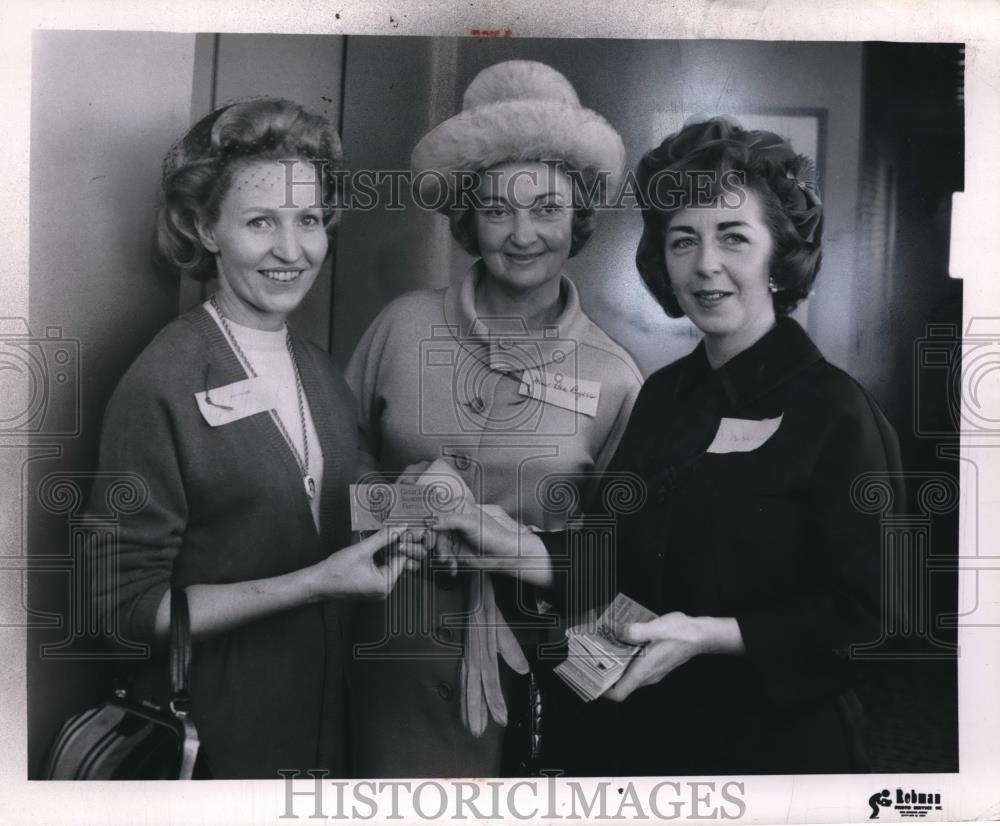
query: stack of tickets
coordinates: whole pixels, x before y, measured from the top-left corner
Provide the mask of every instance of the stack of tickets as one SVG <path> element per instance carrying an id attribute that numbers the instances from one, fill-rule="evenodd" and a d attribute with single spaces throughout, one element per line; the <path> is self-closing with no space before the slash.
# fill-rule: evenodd
<path id="1" fill-rule="evenodd" d="M 623 642 L 618 635 L 631 622 L 646 622 L 656 618 L 655 614 L 620 592 L 599 617 L 596 610 L 589 613 L 584 622 L 567 629 L 568 649 L 567 659 L 553 669 L 584 701 L 589 702 L 599 697 L 618 681 L 641 646 Z"/>

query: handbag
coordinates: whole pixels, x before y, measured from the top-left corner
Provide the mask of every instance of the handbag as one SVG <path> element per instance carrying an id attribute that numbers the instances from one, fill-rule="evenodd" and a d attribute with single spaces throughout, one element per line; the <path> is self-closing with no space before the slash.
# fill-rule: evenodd
<path id="1" fill-rule="evenodd" d="M 50 747 L 41 774 L 41 780 L 125 780 L 192 779 L 199 752 L 199 741 L 195 724 L 189 715 L 191 654 L 190 623 L 186 593 L 180 588 L 171 590 L 170 634 L 169 639 L 170 702 L 167 710 L 151 702 L 131 700 L 124 689 L 117 689 L 112 698 L 100 705 L 77 714 L 64 723 Z"/>

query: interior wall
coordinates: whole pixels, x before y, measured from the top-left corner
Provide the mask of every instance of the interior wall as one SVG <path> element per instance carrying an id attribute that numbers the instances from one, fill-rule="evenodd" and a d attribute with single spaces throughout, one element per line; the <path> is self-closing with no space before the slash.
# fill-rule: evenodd
<path id="1" fill-rule="evenodd" d="M 408 38 L 351 36 L 347 43 L 342 134 L 348 168 L 356 175 L 389 173 L 409 170 L 409 157 L 416 139 L 456 110 L 458 40 L 453 38 Z M 407 188 L 400 191 L 401 210 L 377 205 L 370 209 L 345 210 L 339 232 L 334 295 L 332 356 L 341 366 L 345 365 L 361 335 L 383 306 L 402 293 L 418 288 L 446 286 L 450 280 L 451 240 L 445 219 L 414 207 Z"/>
<path id="2" fill-rule="evenodd" d="M 917 435 L 914 420 L 915 342 L 927 335 L 927 323 L 951 323 L 961 329 L 962 281 L 949 275 L 949 243 L 952 193 L 964 190 L 964 106 L 962 100 L 961 46 L 954 44 L 871 43 L 864 46 L 867 76 L 862 153 L 863 165 L 856 264 L 857 280 L 853 316 L 858 319 L 858 332 L 851 344 L 856 364 L 855 376 L 867 386 L 893 388 L 880 399 L 911 451 L 929 447 L 926 440 L 911 441 Z"/>
<path id="3" fill-rule="evenodd" d="M 58 326 L 71 354 L 64 370 L 49 371 L 46 422 L 79 424 L 79 435 L 62 436 L 46 426 L 35 435 L 22 489 L 23 518 L 31 555 L 70 555 L 69 516 L 47 513 L 39 501 L 39 483 L 48 474 L 90 473 L 94 468 L 104 404 L 124 370 L 158 330 L 177 315 L 179 289 L 176 280 L 157 277 L 150 263 L 154 202 L 162 157 L 190 120 L 196 35 L 151 33 L 39 31 L 33 40 L 29 320 L 36 336 Z M 40 646 L 59 643 L 69 635 L 72 612 L 70 571 L 33 575 L 24 620 L 39 626 L 28 635 L 29 767 L 34 767 L 59 722 L 103 694 L 107 669 L 89 656 L 100 649 L 93 639 L 42 659 Z"/>
<path id="4" fill-rule="evenodd" d="M 350 168 L 406 169 L 413 145 L 429 128 L 459 109 L 462 92 L 479 70 L 502 59 L 539 59 L 566 74 L 584 105 L 603 114 L 622 133 L 630 165 L 664 137 L 654 125 L 669 112 L 742 115 L 789 110 L 825 110 L 825 147 L 823 193 L 825 204 L 824 264 L 809 306 L 807 325 L 829 360 L 850 370 L 852 366 L 849 350 L 855 225 L 860 147 L 862 59 L 860 44 L 542 39 L 408 38 L 350 37 L 345 72 L 345 140 Z M 345 217 L 338 265 L 334 317 L 334 358 L 344 364 L 361 334 L 384 304 L 407 289 L 444 284 L 441 263 L 447 259 L 449 280 L 460 278 L 472 261 L 448 238 L 445 219 L 417 211 L 391 212 L 377 210 Z M 600 214 L 598 229 L 583 251 L 566 266 L 580 289 L 583 304 L 596 321 L 635 356 L 645 374 L 688 352 L 700 336 L 686 320 L 669 320 L 646 292 L 633 263 L 642 222 L 636 210 Z M 446 239 L 445 252 L 435 247 L 434 268 L 427 270 L 427 248 L 432 232 L 435 245 Z M 440 111 L 432 117 L 427 102 L 433 96 Z"/>

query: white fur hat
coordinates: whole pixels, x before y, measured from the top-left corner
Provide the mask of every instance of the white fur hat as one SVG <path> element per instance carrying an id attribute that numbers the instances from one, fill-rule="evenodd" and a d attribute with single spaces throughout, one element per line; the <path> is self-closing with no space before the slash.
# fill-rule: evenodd
<path id="1" fill-rule="evenodd" d="M 412 151 L 411 164 L 415 173 L 432 172 L 443 174 L 451 185 L 454 173 L 464 171 L 473 172 L 511 161 L 546 161 L 563 160 L 576 169 L 592 168 L 607 174 L 606 191 L 609 197 L 617 193 L 622 183 L 625 165 L 625 150 L 620 135 L 602 116 L 581 106 L 575 90 L 561 73 L 539 61 L 513 60 L 496 64 L 481 71 L 469 85 L 463 97 L 463 110 L 428 132 Z M 421 192 L 440 190 L 440 182 L 424 177 Z"/>

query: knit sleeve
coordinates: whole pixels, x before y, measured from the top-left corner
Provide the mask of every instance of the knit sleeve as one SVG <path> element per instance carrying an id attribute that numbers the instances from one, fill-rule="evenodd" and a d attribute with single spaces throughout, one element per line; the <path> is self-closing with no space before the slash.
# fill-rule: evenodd
<path id="1" fill-rule="evenodd" d="M 116 534 L 90 549 L 92 557 L 92 595 L 104 627 L 114 636 L 135 642 L 153 642 L 157 609 L 170 584 L 174 562 L 179 551 L 187 520 L 188 509 L 169 402 L 156 389 L 156 376 L 143 376 L 134 366 L 118 386 L 108 405 L 103 424 L 98 473 L 91 493 L 89 508 L 92 513 L 102 512 L 113 497 L 110 489 L 126 475 L 141 488 L 135 508 L 120 514 Z"/>

